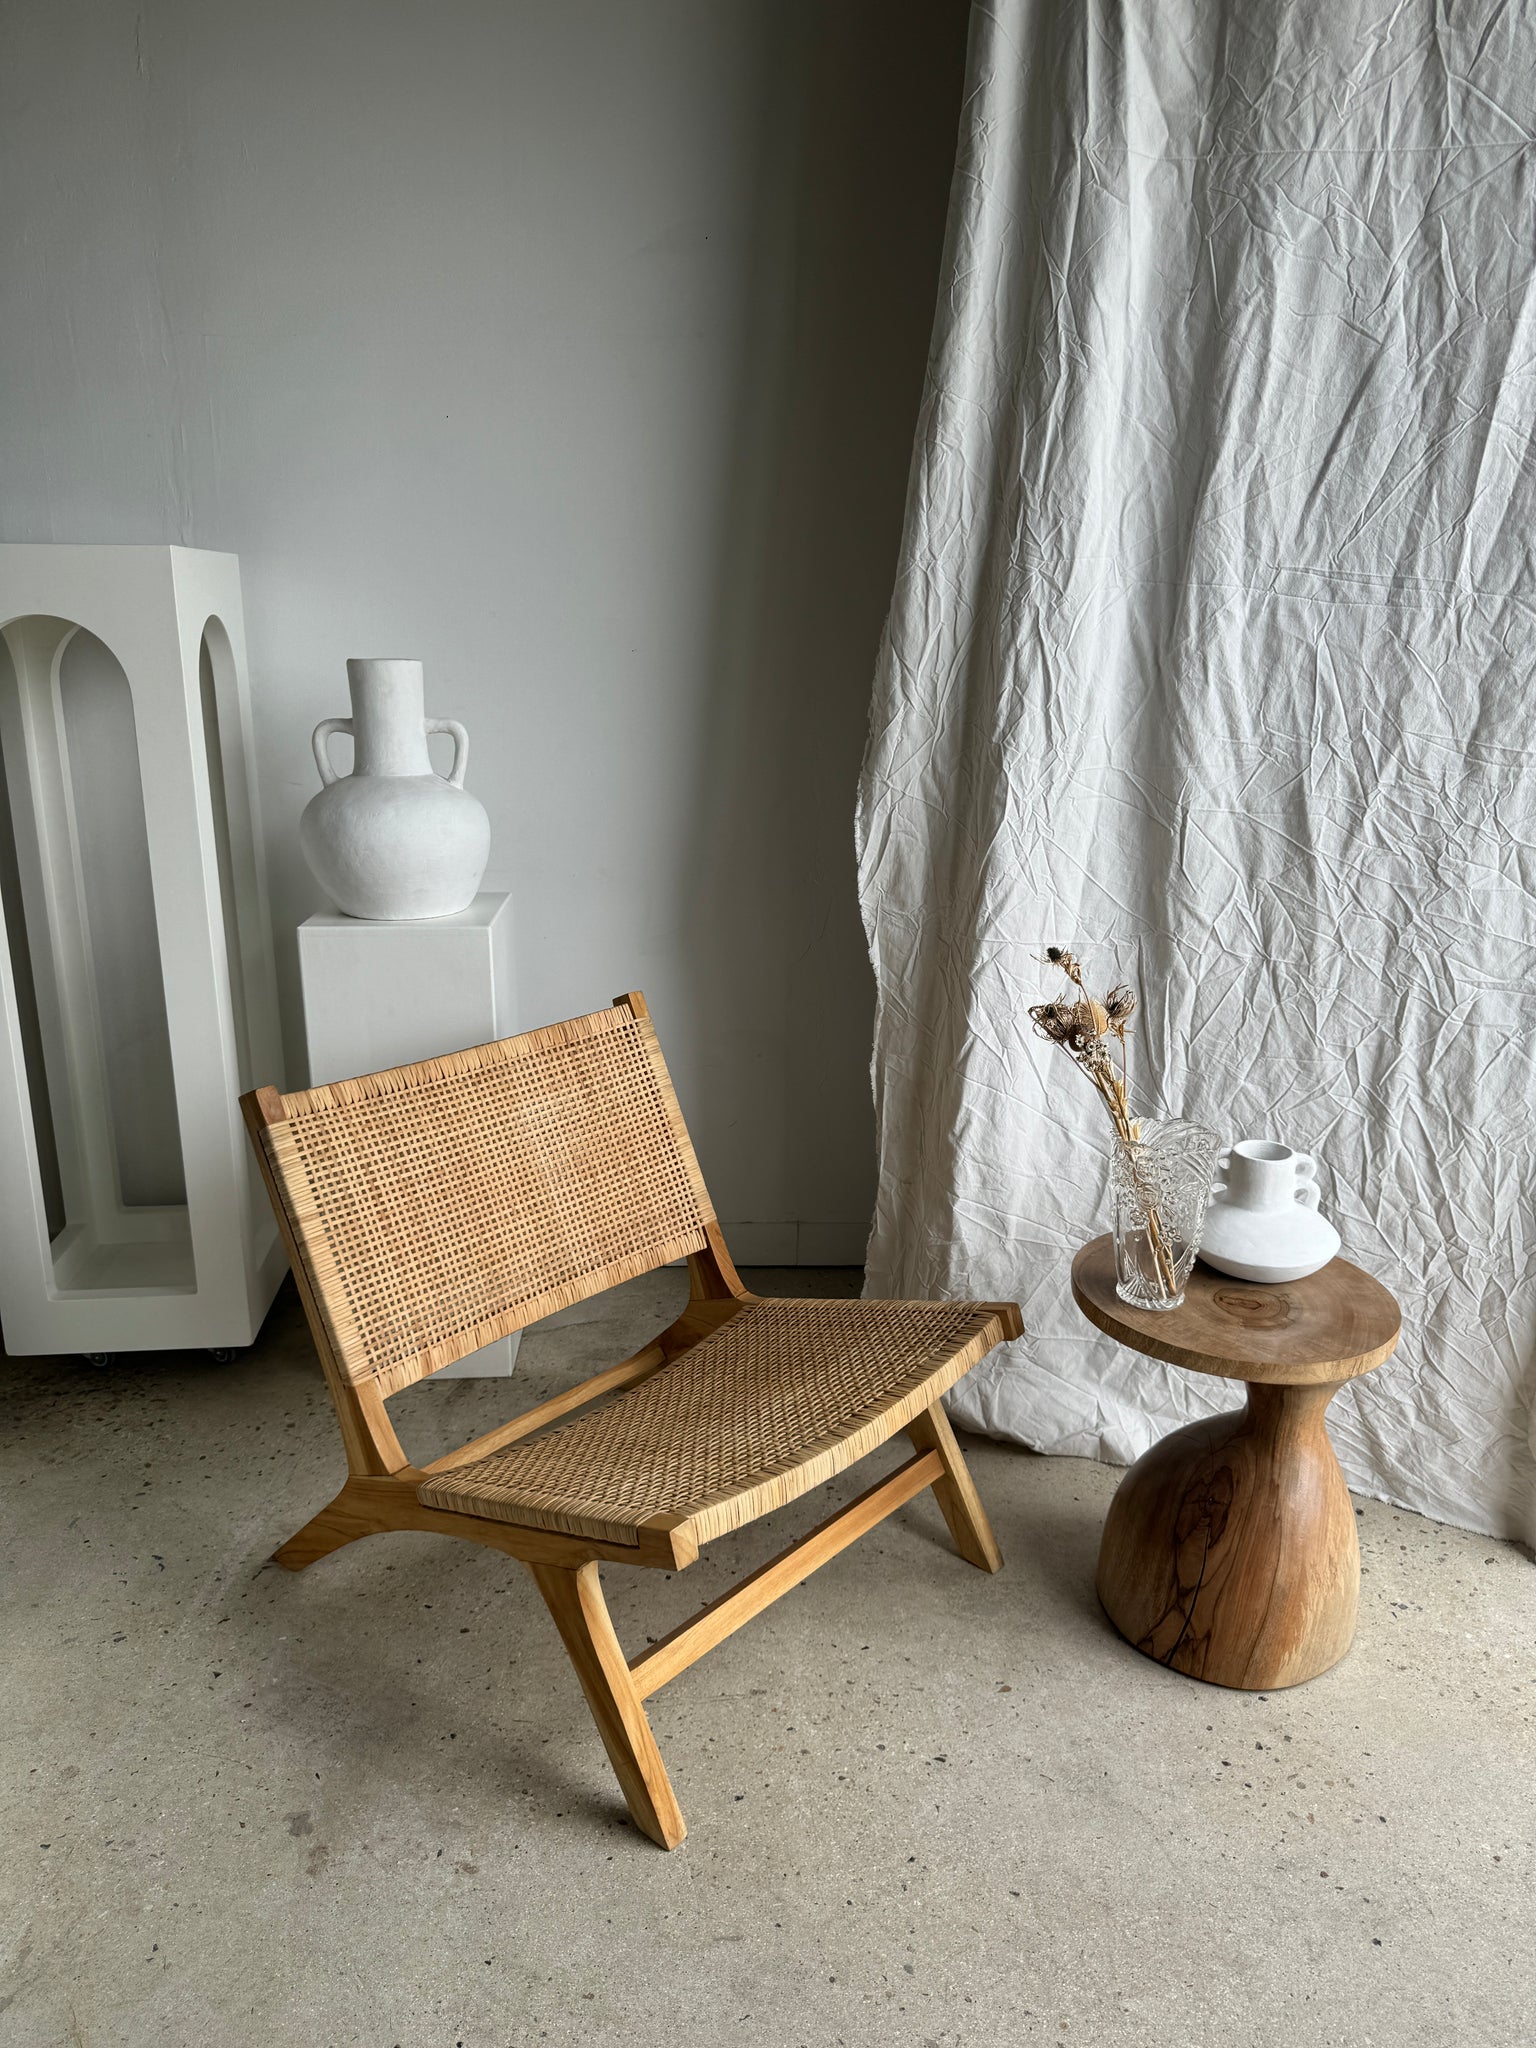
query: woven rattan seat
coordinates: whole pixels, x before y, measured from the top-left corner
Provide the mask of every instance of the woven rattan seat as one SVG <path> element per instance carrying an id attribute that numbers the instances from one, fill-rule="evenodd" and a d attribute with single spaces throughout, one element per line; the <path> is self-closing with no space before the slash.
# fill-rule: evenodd
<path id="1" fill-rule="evenodd" d="M 730 1260 L 642 998 L 630 994 L 608 1009 L 493 1044 L 285 1096 L 264 1088 L 241 1100 L 341 1427 L 349 1474 L 338 1496 L 275 1554 L 294 1571 L 365 1535 L 411 1529 L 465 1537 L 525 1562 L 562 1636 L 637 1826 L 666 1848 L 683 1839 L 683 1820 L 644 1713 L 643 1700 L 879 1521 L 931 1488 L 963 1558 L 989 1572 L 1002 1561 L 939 1397 L 1020 1323 L 1014 1303 L 763 1300 L 747 1292 Z M 442 1367 L 565 1306 L 684 1257 L 691 1277 L 688 1307 L 638 1353 L 422 1468 L 411 1463 L 385 1412 L 389 1397 Z M 707 1542 L 793 1500 L 904 1430 L 916 1455 L 632 1662 L 620 1649 L 599 1583 L 600 1560 L 681 1570 Z"/>
<path id="2" fill-rule="evenodd" d="M 996 1309 L 982 1304 L 773 1299 L 757 1301 L 639 1386 L 592 1412 L 422 1484 L 418 1496 L 426 1505 L 621 1543 L 638 1543 L 642 1525 L 657 1516 L 685 1516 L 695 1540 L 705 1543 L 791 1500 L 856 1462 L 914 1418 L 999 1340 Z"/>

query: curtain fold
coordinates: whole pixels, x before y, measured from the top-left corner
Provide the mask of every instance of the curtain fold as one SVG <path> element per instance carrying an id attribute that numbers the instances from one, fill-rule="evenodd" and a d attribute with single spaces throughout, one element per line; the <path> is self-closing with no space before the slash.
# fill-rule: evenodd
<path id="1" fill-rule="evenodd" d="M 1107 1120 L 1065 1057 L 1032 1037 L 1026 1008 L 1057 987 L 1038 957 L 1047 943 L 1072 944 L 1098 981 L 1132 980 L 1142 996 L 1135 1074 L 1141 1104 L 1314 1151 L 1346 1252 L 1398 1293 L 1406 1327 L 1397 1359 L 1336 1397 L 1329 1422 L 1351 1485 L 1462 1525 L 1535 1539 L 1536 1239 L 1536 573 L 1536 40 L 1517 10 L 1193 0 L 1135 6 L 994 0 L 973 10 L 968 80 L 936 327 L 858 805 L 860 888 L 878 992 L 873 1064 L 882 1179 L 867 1268 L 871 1294 L 1020 1299 L 1027 1335 L 979 1368 L 950 1401 L 966 1424 L 1048 1450 L 1129 1461 L 1172 1426 L 1235 1403 L 1233 1390 L 1119 1350 L 1081 1321 L 1067 1291 L 1072 1249 L 1107 1225 Z"/>

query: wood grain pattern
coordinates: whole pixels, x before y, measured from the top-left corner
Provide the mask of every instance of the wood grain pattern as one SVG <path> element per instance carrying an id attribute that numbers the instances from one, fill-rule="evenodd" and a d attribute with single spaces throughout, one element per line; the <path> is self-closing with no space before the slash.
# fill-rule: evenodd
<path id="1" fill-rule="evenodd" d="M 1353 1638 L 1360 1587 L 1355 1512 L 1322 1418 L 1336 1386 L 1277 1387 L 1252 1385 L 1247 1409 L 1189 1425 L 1158 1442 L 1127 1474 L 1111 1503 L 1101 1544 L 1097 1582 L 1100 1601 L 1119 1632 L 1145 1655 L 1187 1675 L 1233 1688 L 1268 1691 L 1301 1683 L 1327 1670 L 1345 1654 Z"/>
<path id="2" fill-rule="evenodd" d="M 1305 1280 L 1270 1287 L 1234 1279 L 1197 1263 L 1191 1274 L 1183 1305 L 1172 1311 L 1141 1310 L 1123 1302 L 1116 1293 L 1113 1240 L 1106 1234 L 1083 1246 L 1072 1263 L 1072 1288 L 1078 1307 L 1092 1323 L 1129 1347 L 1187 1369 L 1246 1381 L 1287 1385 L 1336 1384 L 1375 1368 L 1394 1352 L 1400 1336 L 1400 1310 L 1389 1290 L 1341 1257 Z"/>
<path id="3" fill-rule="evenodd" d="M 573 1571 L 538 1564 L 529 1567 L 563 1640 L 636 1826 L 658 1845 L 670 1851 L 684 1839 L 686 1827 L 628 1665 L 616 1637 L 601 1590 L 598 1565 L 592 1561 Z"/>
<path id="4" fill-rule="evenodd" d="M 425 1469 L 410 1466 L 385 1477 L 353 1475 L 329 1504 L 275 1553 L 273 1561 L 291 1571 L 300 1571 L 347 1544 L 371 1536 L 403 1531 L 449 1535 L 494 1549 L 525 1562 L 542 1562 L 573 1567 L 593 1557 L 655 1569 L 678 1570 L 697 1560 L 698 1547 L 684 1521 L 647 1526 L 635 1545 L 611 1544 L 425 1506 L 417 1491 L 429 1475 Z"/>
<path id="5" fill-rule="evenodd" d="M 943 1463 L 936 1452 L 915 1457 L 722 1596 L 639 1655 L 631 1665 L 642 1698 L 649 1697 L 769 1605 L 804 1580 L 916 1494 L 943 1481 Z"/>
<path id="6" fill-rule="evenodd" d="M 1073 1295 L 1087 1318 L 1133 1349 L 1190 1369 L 1249 1382 L 1245 1409 L 1192 1424 L 1163 1439 L 1130 1468 L 1112 1501 L 1101 1544 L 1097 1584 L 1103 1608 L 1120 1633 L 1144 1654 L 1189 1676 L 1240 1689 L 1271 1690 L 1304 1682 L 1335 1665 L 1352 1642 L 1358 1605 L 1359 1559 L 1354 1509 L 1326 1429 L 1324 1412 L 1339 1386 L 1380 1364 L 1395 1349 L 1401 1329 L 1398 1307 L 1388 1290 L 1341 1258 L 1306 1280 L 1272 1288 L 1239 1281 L 1196 1266 L 1183 1306 L 1168 1312 L 1134 1310 L 1114 1294 L 1113 1242 L 1105 1236 L 1084 1247 L 1073 1263 Z"/>
<path id="7" fill-rule="evenodd" d="M 936 1402 L 907 1426 L 906 1435 L 918 1450 L 935 1450 L 943 1464 L 943 1475 L 934 1484 L 935 1496 L 960 1555 L 976 1567 L 993 1574 L 1001 1569 L 1003 1560 L 987 1515 L 941 1403 Z"/>

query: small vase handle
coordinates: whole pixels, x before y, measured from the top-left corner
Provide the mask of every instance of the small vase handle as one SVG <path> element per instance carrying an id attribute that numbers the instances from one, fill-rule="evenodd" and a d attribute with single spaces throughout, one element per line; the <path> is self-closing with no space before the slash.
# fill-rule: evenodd
<path id="1" fill-rule="evenodd" d="M 319 723 L 314 730 L 312 737 L 314 756 L 323 786 L 329 786 L 339 778 L 329 756 L 328 745 L 331 735 L 338 732 L 351 736 L 354 732 L 353 720 L 340 718 L 327 718 Z"/>
<path id="2" fill-rule="evenodd" d="M 454 760 L 447 780 L 456 788 L 463 789 L 468 753 L 468 734 L 462 723 L 451 719 L 430 719 L 425 722 L 426 734 L 447 733 L 453 737 L 455 744 Z"/>

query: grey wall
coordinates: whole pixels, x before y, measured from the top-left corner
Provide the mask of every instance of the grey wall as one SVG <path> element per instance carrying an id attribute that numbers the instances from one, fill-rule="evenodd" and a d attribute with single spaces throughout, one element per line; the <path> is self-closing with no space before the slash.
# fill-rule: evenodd
<path id="1" fill-rule="evenodd" d="M 320 715 L 345 712 L 345 657 L 383 652 L 426 659 L 429 710 L 470 726 L 470 777 L 493 817 L 491 885 L 515 892 L 524 1021 L 591 1008 L 631 985 L 647 990 L 721 1215 L 739 1226 L 743 1257 L 857 1256 L 874 1189 L 867 1064 L 872 997 L 853 891 L 850 813 L 876 639 L 889 593 L 958 117 L 966 11 L 963 0 L 642 0 L 642 4 L 225 0 L 8 0 L 1 29 L 4 357 L 0 370 L 0 537 L 20 540 L 164 540 L 237 551 L 244 576 L 263 806 L 294 1080 L 302 1078 L 291 928 L 321 900 L 296 852 L 295 822 L 315 784 L 307 733 Z"/>

